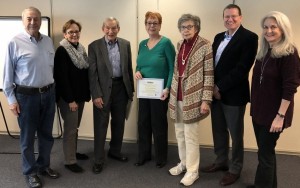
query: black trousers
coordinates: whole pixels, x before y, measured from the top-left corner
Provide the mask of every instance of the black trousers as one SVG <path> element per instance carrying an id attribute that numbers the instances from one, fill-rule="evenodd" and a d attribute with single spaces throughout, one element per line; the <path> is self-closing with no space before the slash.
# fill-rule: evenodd
<path id="1" fill-rule="evenodd" d="M 267 126 L 259 125 L 254 122 L 253 121 L 254 130 L 258 148 L 258 164 L 255 177 L 255 187 L 258 188 L 277 188 L 277 182 L 276 161 L 276 155 L 275 151 L 276 143 L 280 136 L 281 132 L 277 133 L 270 133 L 269 130 L 269 126 Z"/>
<path id="2" fill-rule="evenodd" d="M 145 160 L 151 160 L 152 134 L 153 134 L 155 154 L 156 158 L 156 163 L 163 163 L 167 161 L 168 143 L 168 124 L 167 120 L 168 100 L 163 101 L 156 99 L 139 99 L 138 122 L 138 161 L 141 162 Z"/>
<path id="3" fill-rule="evenodd" d="M 115 156 L 119 156 L 121 151 L 122 144 L 124 131 L 125 120 L 126 114 L 126 108 L 128 101 L 128 97 L 125 86 L 122 80 L 120 81 L 113 81 L 112 90 L 110 98 L 107 104 L 105 104 L 104 108 L 100 109 L 93 105 L 94 127 L 94 145 L 95 163 L 100 163 L 104 162 L 105 158 L 105 153 L 104 149 L 105 145 L 107 130 L 109 123 L 109 119 L 111 115 L 111 134 L 110 147 L 109 152 Z"/>

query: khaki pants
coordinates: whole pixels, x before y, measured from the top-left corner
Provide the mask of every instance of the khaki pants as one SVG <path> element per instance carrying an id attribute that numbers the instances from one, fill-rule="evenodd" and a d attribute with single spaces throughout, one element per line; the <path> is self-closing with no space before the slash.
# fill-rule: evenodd
<path id="1" fill-rule="evenodd" d="M 188 124 L 182 123 L 182 101 L 178 101 L 178 108 L 177 113 L 178 121 L 175 125 L 175 129 L 176 137 L 178 143 L 178 147 L 179 157 L 181 161 L 181 164 L 186 166 L 188 172 L 198 172 L 200 160 L 199 136 L 199 122 Z"/>
<path id="2" fill-rule="evenodd" d="M 78 110 L 76 111 L 70 111 L 69 104 L 65 102 L 61 97 L 58 103 L 58 105 L 62 118 L 64 121 L 63 125 L 64 129 L 63 136 L 63 149 L 65 161 L 66 166 L 67 165 L 74 164 L 78 161 L 76 159 L 77 143 L 78 133 L 78 129 L 80 125 L 81 119 L 83 113 L 84 105 L 86 103 L 82 102 L 78 103 Z"/>

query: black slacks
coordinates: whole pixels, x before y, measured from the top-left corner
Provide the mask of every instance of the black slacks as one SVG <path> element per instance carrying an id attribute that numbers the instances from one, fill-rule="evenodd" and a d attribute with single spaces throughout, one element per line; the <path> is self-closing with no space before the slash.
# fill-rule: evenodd
<path id="1" fill-rule="evenodd" d="M 139 99 L 138 122 L 138 161 L 141 162 L 145 160 L 151 160 L 152 135 L 153 133 L 154 144 L 156 163 L 163 163 L 167 161 L 168 143 L 168 124 L 167 120 L 168 100 L 163 101 L 156 99 Z"/>
<path id="2" fill-rule="evenodd" d="M 118 81 L 113 81 L 112 90 L 110 98 L 108 104 L 104 104 L 104 108 L 100 109 L 93 105 L 94 127 L 94 147 L 95 163 L 100 163 L 104 162 L 105 157 L 105 153 L 104 149 L 105 145 L 107 130 L 109 123 L 109 118 L 111 115 L 111 134 L 110 147 L 109 152 L 115 156 L 119 156 L 121 151 L 122 144 L 124 131 L 125 120 L 126 114 L 126 108 L 128 101 L 128 97 L 125 86 L 122 80 Z"/>
<path id="3" fill-rule="evenodd" d="M 276 143 L 280 136 L 281 132 L 275 133 L 270 133 L 269 130 L 269 126 L 267 126 L 259 125 L 254 122 L 253 121 L 254 130 L 258 148 L 258 164 L 255 177 L 255 187 L 258 188 L 276 188 L 277 186 L 277 182 L 276 161 L 276 155 L 275 151 Z"/>

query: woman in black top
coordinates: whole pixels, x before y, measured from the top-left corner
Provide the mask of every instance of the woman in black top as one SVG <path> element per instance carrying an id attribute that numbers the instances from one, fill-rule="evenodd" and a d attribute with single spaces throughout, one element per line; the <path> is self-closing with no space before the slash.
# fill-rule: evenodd
<path id="1" fill-rule="evenodd" d="M 84 107 L 84 104 L 90 100 L 90 96 L 88 78 L 88 71 L 87 54 L 84 47 L 79 42 L 81 27 L 80 23 L 77 22 L 72 19 L 65 23 L 62 30 L 64 38 L 60 43 L 60 45 L 56 51 L 54 62 L 54 76 L 56 84 L 56 89 L 57 103 L 64 121 L 63 148 L 65 160 L 65 167 L 73 172 L 78 173 L 84 171 L 77 163 L 77 159 L 82 160 L 88 159 L 88 156 L 84 154 L 76 153 L 77 147 L 78 130 L 80 123 Z"/>
<path id="2" fill-rule="evenodd" d="M 258 150 L 258 167 L 257 167 L 254 185 L 249 187 L 266 188 L 277 188 L 276 157 L 275 149 L 277 141 L 282 133 L 283 129 L 290 127 L 292 122 L 294 103 L 294 96 L 300 83 L 300 63 L 299 56 L 292 37 L 291 25 L 287 16 L 280 12 L 272 11 L 263 18 L 261 24 L 263 30 L 262 34 L 261 43 L 253 71 L 251 93 L 251 113 Z"/>

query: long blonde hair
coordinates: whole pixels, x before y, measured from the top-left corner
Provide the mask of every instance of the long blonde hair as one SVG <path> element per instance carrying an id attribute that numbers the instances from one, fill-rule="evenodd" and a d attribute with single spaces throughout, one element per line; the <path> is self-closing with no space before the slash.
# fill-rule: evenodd
<path id="1" fill-rule="evenodd" d="M 271 53 L 271 57 L 278 58 L 294 53 L 295 48 L 295 44 L 293 40 L 293 36 L 291 24 L 288 17 L 284 14 L 280 12 L 276 11 L 270 11 L 261 21 L 261 25 L 262 29 L 264 27 L 264 23 L 266 19 L 271 18 L 275 20 L 279 28 L 282 32 L 282 37 L 280 41 L 273 47 L 272 48 Z M 263 32 L 261 36 L 260 48 L 259 53 L 258 51 L 257 58 L 258 60 L 262 60 L 263 58 L 267 53 L 270 46 L 269 44 L 264 37 L 264 33 Z"/>

